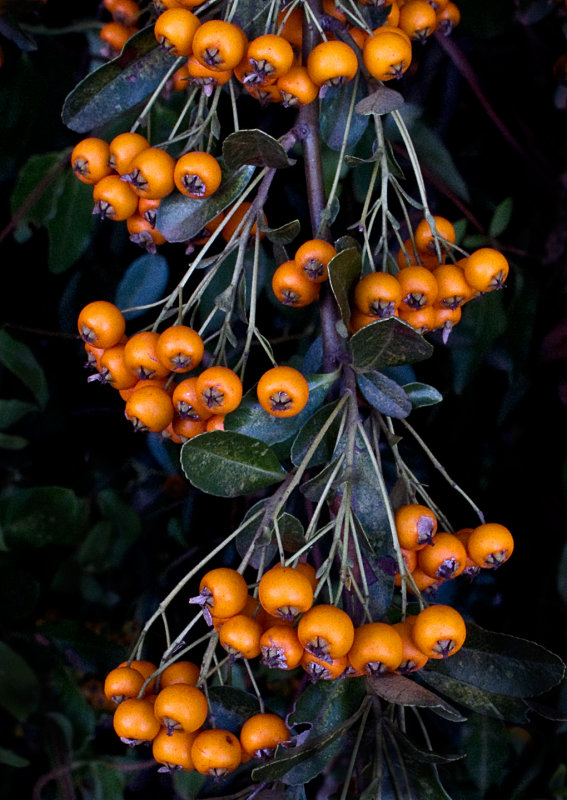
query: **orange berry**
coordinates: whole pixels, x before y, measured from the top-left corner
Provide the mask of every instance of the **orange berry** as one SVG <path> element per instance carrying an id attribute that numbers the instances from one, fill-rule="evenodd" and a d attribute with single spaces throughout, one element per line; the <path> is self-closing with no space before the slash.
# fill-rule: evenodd
<path id="1" fill-rule="evenodd" d="M 450 606 L 438 604 L 429 606 L 421 611 L 416 618 L 412 630 L 412 637 L 417 648 L 430 658 L 441 659 L 454 654 L 462 647 L 466 638 L 466 626 L 463 618 L 459 612 Z"/>

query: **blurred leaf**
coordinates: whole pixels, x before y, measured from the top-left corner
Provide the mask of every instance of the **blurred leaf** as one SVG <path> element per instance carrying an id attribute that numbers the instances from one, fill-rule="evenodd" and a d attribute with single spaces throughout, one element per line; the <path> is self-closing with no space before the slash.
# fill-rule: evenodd
<path id="1" fill-rule="evenodd" d="M 20 436 L 0 433 L 0 448 L 8 450 L 20 450 L 24 448 L 29 444 L 28 440 Z"/>
<path id="2" fill-rule="evenodd" d="M 162 255 L 146 253 L 134 260 L 126 270 L 116 290 L 114 301 L 117 306 L 124 311 L 134 307 L 149 305 L 163 298 L 169 278 L 169 270 L 167 261 Z M 144 313 L 144 309 L 137 311 L 129 311 L 123 314 L 127 320 L 132 319 Z"/>
<path id="3" fill-rule="evenodd" d="M 158 46 L 152 25 L 131 37 L 119 56 L 90 73 L 70 92 L 65 100 L 62 111 L 62 121 L 67 127 L 79 133 L 85 133 L 101 126 L 136 106 L 153 92 L 161 81 L 176 63 L 176 58 Z"/>
<path id="4" fill-rule="evenodd" d="M 81 191 L 92 200 L 92 189 L 79 182 L 70 170 L 69 153 L 57 151 L 30 156 L 20 169 L 16 183 L 10 199 L 12 215 L 17 216 L 18 222 L 17 234 L 21 240 L 27 235 L 30 224 L 42 227 L 55 216 L 58 202 L 65 188 L 65 172 L 69 172 L 78 186 L 77 192 Z"/>
<path id="5" fill-rule="evenodd" d="M 2 14 L 0 14 L 0 34 L 7 39 L 15 44 L 21 51 L 33 51 L 37 49 L 37 45 L 36 41 L 29 32 L 25 31 L 19 24 L 12 13 L 3 9 Z"/>
<path id="6" fill-rule="evenodd" d="M 17 768 L 27 767 L 30 763 L 29 759 L 21 756 L 14 752 L 3 747 L 0 747 L 0 764 Z"/>
<path id="7" fill-rule="evenodd" d="M 468 623 L 465 645 L 455 654 L 448 659 L 429 661 L 426 670 L 443 674 L 493 693 L 520 698 L 542 694 L 558 684 L 564 676 L 565 666 L 558 656 L 536 643 L 520 638 L 485 630 L 472 623 Z"/>
<path id="8" fill-rule="evenodd" d="M 225 497 L 234 497 L 250 493 L 282 481 L 287 475 L 273 451 L 264 442 L 232 431 L 212 431 L 189 440 L 181 447 L 181 465 L 186 476 L 196 488 L 209 494 Z"/>
<path id="9" fill-rule="evenodd" d="M 45 225 L 49 235 L 49 250 L 48 263 L 50 271 L 56 274 L 60 274 L 74 265 L 89 246 L 95 226 L 96 220 L 92 213 L 93 207 L 92 191 L 85 191 L 85 187 L 76 177 L 70 168 L 57 177 L 57 183 L 61 185 L 54 209 L 54 213 L 45 220 Z"/>
<path id="10" fill-rule="evenodd" d="M 404 389 L 396 382 L 382 373 L 375 371 L 370 371 L 357 376 L 357 384 L 363 395 L 370 405 L 381 413 L 397 419 L 402 419 L 408 416 L 412 409 L 412 404 Z"/>
<path id="11" fill-rule="evenodd" d="M 229 170 L 235 170 L 244 165 L 252 165 L 256 167 L 267 167 L 277 169 L 285 168 L 292 165 L 287 153 L 278 140 L 258 129 L 240 130 L 230 134 L 223 140 L 222 149 L 223 158 Z"/>
<path id="12" fill-rule="evenodd" d="M 391 673 L 365 679 L 371 692 L 382 698 L 387 702 L 398 705 L 429 709 L 445 719 L 455 722 L 464 722 L 466 718 L 456 709 L 440 697 L 408 677 Z"/>
<path id="13" fill-rule="evenodd" d="M 96 717 L 94 710 L 89 704 L 79 688 L 77 682 L 77 675 L 75 669 L 59 664 L 52 672 L 50 678 L 52 691 L 58 699 L 61 708 L 65 708 L 65 716 L 71 724 L 73 748 L 79 752 L 95 735 Z"/>
<path id="14" fill-rule="evenodd" d="M 9 428 L 29 413 L 38 409 L 34 404 L 14 399 L 0 399 L 0 430 L 5 430 Z"/>
<path id="15" fill-rule="evenodd" d="M 32 712 L 36 709 L 39 695 L 39 681 L 34 672 L 23 657 L 5 643 L 0 642 L 0 706 L 20 722 L 25 722 Z"/>
<path id="16" fill-rule="evenodd" d="M 433 352 L 433 346 L 410 325 L 394 317 L 381 320 L 377 320 L 357 331 L 351 338 L 351 344 L 353 359 L 353 366 L 357 371 L 362 372 L 424 360 L 430 357 Z"/>
<path id="17" fill-rule="evenodd" d="M 43 644 L 50 644 L 57 650 L 67 666 L 76 672 L 97 675 L 104 675 L 123 661 L 126 657 L 123 646 L 86 627 L 83 623 L 70 619 L 63 619 L 58 621 L 44 622 L 37 628 L 38 637 Z"/>
<path id="18" fill-rule="evenodd" d="M 0 513 L 0 522 L 5 540 L 8 546 L 16 549 L 42 547 L 48 545 L 70 545 L 76 542 L 83 531 L 82 521 L 83 504 L 72 490 L 64 487 L 51 486 L 16 490 L 7 500 Z"/>
<path id="19" fill-rule="evenodd" d="M 43 409 L 47 403 L 49 395 L 47 383 L 43 369 L 28 346 L 17 340 L 4 330 L 0 330 L 0 363 L 18 377 L 32 393 L 40 408 Z"/>
<path id="20" fill-rule="evenodd" d="M 207 223 L 236 201 L 251 180 L 255 167 L 247 165 L 226 176 L 218 190 L 211 196 L 202 200 L 189 198 L 178 192 L 174 192 L 161 201 L 157 212 L 156 227 L 166 238 L 170 242 L 185 242 L 199 235 Z"/>
<path id="21" fill-rule="evenodd" d="M 509 225 L 513 209 L 513 199 L 509 196 L 497 206 L 489 225 L 489 236 L 493 238 L 498 238 L 506 229 Z"/>

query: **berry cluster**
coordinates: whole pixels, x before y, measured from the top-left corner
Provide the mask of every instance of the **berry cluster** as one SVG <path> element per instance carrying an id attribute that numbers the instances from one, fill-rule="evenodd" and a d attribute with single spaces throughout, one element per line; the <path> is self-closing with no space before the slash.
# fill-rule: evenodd
<path id="1" fill-rule="evenodd" d="M 125 402 L 125 415 L 137 431 L 159 433 L 177 443 L 181 443 L 201 433 L 223 428 L 224 416 L 239 407 L 243 393 L 242 381 L 234 370 L 221 365 L 211 366 L 179 380 L 179 376 L 197 370 L 202 362 L 205 351 L 203 340 L 195 330 L 182 324 L 169 326 L 160 332 L 144 330 L 127 337 L 125 319 L 121 311 L 111 302 L 100 300 L 91 302 L 81 310 L 78 319 L 78 329 L 87 354 L 87 367 L 95 369 L 88 379 L 112 386 Z M 304 409 L 309 397 L 309 384 L 297 369 L 283 365 L 273 367 L 262 374 L 257 385 L 258 401 L 267 413 L 276 417 L 292 417 Z"/>
<path id="2" fill-rule="evenodd" d="M 508 528 L 498 523 L 483 523 L 473 528 L 462 528 L 453 533 L 438 530 L 438 518 L 428 506 L 417 503 L 409 503 L 398 508 L 395 513 L 396 531 L 404 562 L 404 578 L 399 572 L 396 576 L 396 582 L 399 586 L 403 580 L 407 580 L 410 591 L 422 592 L 463 574 L 473 577 L 482 569 L 496 569 L 509 559 L 514 549 L 514 539 Z"/>
<path id="3" fill-rule="evenodd" d="M 200 580 L 199 593 L 188 602 L 200 607 L 203 616 L 231 662 L 259 657 L 266 667 L 282 670 L 304 669 L 312 682 L 367 676 L 376 677 L 389 673 L 407 675 L 424 667 L 429 659 L 444 659 L 456 653 L 466 641 L 466 625 L 459 612 L 447 605 L 431 605 L 393 624 L 370 621 L 355 625 L 348 614 L 336 605 L 315 602 L 318 581 L 315 569 L 306 562 L 298 562 L 294 567 L 277 564 L 266 571 L 257 583 L 257 597 L 250 594 L 244 577 L 236 570 L 225 567 L 210 569 Z M 164 662 L 159 668 L 150 661 L 132 659 L 121 663 L 106 676 L 104 690 L 106 698 L 116 706 L 113 715 L 114 730 L 122 741 L 132 746 L 151 741 L 153 756 L 163 770 L 194 770 L 218 778 L 252 758 L 270 759 L 278 745 L 292 741 L 293 733 L 282 718 L 263 710 L 245 722 L 238 737 L 232 732 L 215 728 L 208 723 L 209 709 L 206 688 L 206 674 L 193 662 L 181 659 Z"/>
<path id="4" fill-rule="evenodd" d="M 482 247 L 463 257 L 446 263 L 447 256 L 454 258 L 452 248 L 456 239 L 455 229 L 450 221 L 440 216 L 434 216 L 435 234 L 427 220 L 423 219 L 417 226 L 412 238 L 406 239 L 398 251 L 397 262 L 398 271 L 395 275 L 381 271 L 370 272 L 359 280 L 354 289 L 354 307 L 351 319 L 351 332 L 355 332 L 366 325 L 379 319 L 396 316 L 410 324 L 421 333 L 442 329 L 445 338 L 460 320 L 464 304 L 480 295 L 502 288 L 509 272 L 508 260 L 498 251 L 489 247 Z"/>
<path id="5" fill-rule="evenodd" d="M 112 726 L 120 739 L 131 746 L 151 742 L 152 756 L 160 766 L 160 771 L 191 770 L 218 778 L 237 768 L 240 764 L 253 758 L 267 758 L 273 753 L 277 745 L 288 740 L 289 730 L 284 720 L 276 714 L 262 712 L 254 715 L 245 722 L 238 737 L 227 730 L 205 726 L 209 711 L 206 695 L 197 685 L 200 674 L 199 667 L 191 661 L 179 660 L 160 670 L 152 662 L 144 660 L 133 660 L 123 663 L 109 672 L 105 679 L 104 694 L 115 707 Z"/>

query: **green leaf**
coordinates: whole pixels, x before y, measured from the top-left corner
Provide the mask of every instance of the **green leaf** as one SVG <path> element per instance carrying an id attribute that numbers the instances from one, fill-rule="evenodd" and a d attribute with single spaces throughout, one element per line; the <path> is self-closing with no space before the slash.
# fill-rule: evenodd
<path id="1" fill-rule="evenodd" d="M 54 622 L 44 622 L 37 627 L 38 635 L 42 638 L 42 642 L 46 642 L 54 647 L 72 671 L 98 675 L 104 675 L 126 658 L 124 646 L 110 640 L 107 636 L 97 633 L 86 627 L 84 623 L 69 619 L 62 619 Z"/>
<path id="2" fill-rule="evenodd" d="M 29 759 L 21 756 L 14 752 L 3 747 L 0 747 L 0 764 L 17 768 L 27 767 L 30 763 Z"/>
<path id="3" fill-rule="evenodd" d="M 430 385 L 418 382 L 413 382 L 403 385 L 403 389 L 409 398 L 414 409 L 422 407 L 429 406 L 442 402 L 443 396 L 439 391 Z"/>
<path id="4" fill-rule="evenodd" d="M 509 224 L 511 219 L 513 208 L 513 199 L 508 197 L 497 206 L 495 210 L 489 226 L 489 236 L 492 238 L 497 238 L 505 231 Z"/>
<path id="5" fill-rule="evenodd" d="M 116 290 L 114 302 L 121 309 L 125 310 L 132 307 L 148 305 L 162 298 L 169 279 L 169 270 L 167 261 L 162 255 L 146 253 L 134 260 L 126 270 Z M 134 318 L 145 312 L 141 311 L 130 311 L 124 315 L 127 320 Z"/>
<path id="6" fill-rule="evenodd" d="M 295 466 L 299 466 L 317 436 L 336 407 L 339 401 L 337 400 L 318 409 L 308 419 L 299 431 L 292 445 L 291 452 L 291 460 Z M 309 460 L 307 467 L 321 466 L 331 461 L 337 445 L 337 438 L 341 424 L 341 414 L 338 414 L 331 424 L 325 435 Z"/>
<path id="7" fill-rule="evenodd" d="M 234 497 L 250 493 L 282 481 L 287 474 L 272 450 L 263 441 L 231 431 L 212 431 L 189 440 L 181 447 L 181 465 L 186 476 L 195 487 L 209 494 L 224 497 Z"/>
<path id="8" fill-rule="evenodd" d="M 454 655 L 447 659 L 428 662 L 427 671 L 438 672 L 492 693 L 511 697 L 522 698 L 542 694 L 558 684 L 564 676 L 565 666 L 562 660 L 552 652 L 531 641 L 512 636 L 485 630 L 474 624 L 467 623 L 467 636 L 464 646 Z"/>
<path id="9" fill-rule="evenodd" d="M 69 168 L 62 174 L 57 177 L 57 184 L 54 188 L 58 194 L 54 209 L 54 213 L 44 222 L 49 235 L 49 248 L 48 265 L 52 273 L 59 274 L 73 266 L 90 244 L 97 219 L 92 215 L 93 206 L 92 191 L 85 191 L 85 186 L 79 181 Z"/>
<path id="10" fill-rule="evenodd" d="M 64 487 L 51 486 L 18 489 L 7 500 L 2 510 L 0 522 L 6 543 L 11 548 L 19 548 L 42 547 L 48 545 L 70 545 L 76 542 L 82 533 L 83 504 L 72 490 Z"/>
<path id="11" fill-rule="evenodd" d="M 25 722 L 31 713 L 36 709 L 39 695 L 39 680 L 24 658 L 5 643 L 0 642 L 0 706 L 20 722 Z"/>
<path id="12" fill-rule="evenodd" d="M 20 379 L 33 395 L 38 405 L 42 409 L 46 406 L 49 395 L 47 383 L 44 372 L 29 347 L 14 338 L 4 330 L 0 330 L 0 363 Z"/>
<path id="13" fill-rule="evenodd" d="M 382 373 L 375 371 L 370 371 L 357 376 L 357 382 L 361 392 L 370 405 L 385 415 L 398 419 L 402 419 L 408 416 L 412 409 L 412 404 L 404 389 L 396 382 Z"/>
<path id="14" fill-rule="evenodd" d="M 340 151 L 346 134 L 346 151 L 353 149 L 364 134 L 368 124 L 368 117 L 353 113 L 348 131 L 346 131 L 350 105 L 355 85 L 354 81 L 335 87 L 329 87 L 320 103 L 320 128 L 322 140 L 331 150 Z M 356 103 L 363 99 L 365 90 L 362 80 L 356 84 Z"/>
<path id="15" fill-rule="evenodd" d="M 28 440 L 20 436 L 0 433 L 0 448 L 8 450 L 20 450 L 24 448 L 29 444 Z"/>
<path id="16" fill-rule="evenodd" d="M 421 680 L 454 701 L 479 714 L 483 714 L 499 719 L 521 724 L 527 722 L 527 708 L 523 700 L 489 692 L 466 683 L 457 680 L 449 676 L 429 671 L 425 668 L 420 674 Z"/>
<path id="17" fill-rule="evenodd" d="M 301 225 L 299 220 L 294 220 L 277 228 L 271 228 L 260 225 L 260 229 L 265 232 L 267 239 L 276 245 L 280 245 L 284 246 L 289 244 L 294 241 L 299 234 L 301 229 Z"/>
<path id="18" fill-rule="evenodd" d="M 305 407 L 297 416 L 286 418 L 276 418 L 263 409 L 258 402 L 255 387 L 251 388 L 243 398 L 238 408 L 225 418 L 225 430 L 235 431 L 261 440 L 271 445 L 279 442 L 283 442 L 293 437 L 322 403 L 329 389 L 338 377 L 338 372 L 331 373 L 309 374 L 305 376 L 309 386 L 309 398 Z"/>
<path id="19" fill-rule="evenodd" d="M 218 190 L 211 196 L 202 200 L 189 198 L 178 192 L 174 192 L 161 201 L 157 211 L 156 226 L 169 242 L 185 242 L 200 235 L 207 223 L 236 201 L 251 180 L 255 167 L 247 165 L 226 176 Z"/>
<path id="20" fill-rule="evenodd" d="M 30 224 L 42 228 L 55 216 L 58 203 L 65 188 L 64 171 L 67 171 L 78 185 L 77 190 L 89 198 L 92 207 L 92 188 L 86 186 L 77 180 L 70 169 L 68 158 L 68 154 L 58 151 L 32 155 L 19 170 L 16 184 L 10 199 L 12 214 L 17 215 L 19 239 L 25 238 Z"/>
<path id="21" fill-rule="evenodd" d="M 465 762 L 466 771 L 478 789 L 482 797 L 488 796 L 492 787 L 500 785 L 506 775 L 512 751 L 510 739 L 507 735 L 505 725 L 500 721 L 484 716 L 472 717 L 464 731 L 464 744 L 467 756 Z"/>
<path id="22" fill-rule="evenodd" d="M 434 347 L 410 325 L 399 319 L 391 317 L 371 323 L 355 333 L 351 338 L 351 344 L 353 359 L 353 366 L 360 372 L 407 364 L 427 359 L 432 355 Z"/>
<path id="23" fill-rule="evenodd" d="M 90 73 L 71 91 L 65 100 L 62 112 L 62 121 L 67 127 L 79 133 L 84 133 L 107 123 L 138 104 L 151 94 L 176 63 L 176 58 L 159 47 L 154 35 L 152 25 L 131 37 L 119 56 Z"/>
<path id="24" fill-rule="evenodd" d="M 301 484 L 300 490 L 305 497 L 313 502 L 318 502 L 322 495 L 328 480 L 329 480 L 337 464 L 338 459 L 327 464 L 318 474 Z M 344 464 L 342 469 L 340 469 L 330 488 L 332 490 L 339 486 L 344 480 L 343 474 L 344 468 Z"/>
<path id="25" fill-rule="evenodd" d="M 400 108 L 405 102 L 403 96 L 399 93 L 382 85 L 374 92 L 368 95 L 358 102 L 355 107 L 356 113 L 360 115 L 375 115 L 379 116 L 387 114 Z"/>
<path id="26" fill-rule="evenodd" d="M 464 722 L 466 718 L 456 709 L 437 695 L 420 685 L 410 678 L 392 673 L 379 676 L 366 677 L 366 680 L 369 690 L 389 703 L 396 705 L 430 709 L 443 718 L 455 722 Z"/>
<path id="27" fill-rule="evenodd" d="M 222 154 L 228 169 L 235 170 L 244 165 L 252 165 L 256 167 L 265 167 L 277 169 L 286 168 L 292 164 L 285 149 L 278 140 L 258 129 L 240 130 L 229 135 L 224 140 L 222 146 Z"/>
<path id="28" fill-rule="evenodd" d="M 239 735 L 241 727 L 247 719 L 261 711 L 256 697 L 246 692 L 228 685 L 222 686 L 212 686 L 208 688 L 209 714 L 214 721 L 215 727 L 228 730 L 234 734 Z"/>
<path id="29" fill-rule="evenodd" d="M 342 320 L 347 328 L 348 327 L 350 316 L 350 307 L 349 296 L 352 288 L 360 276 L 362 264 L 362 257 L 360 251 L 356 248 L 342 249 L 331 260 L 328 265 L 329 279 L 331 288 L 339 308 Z"/>

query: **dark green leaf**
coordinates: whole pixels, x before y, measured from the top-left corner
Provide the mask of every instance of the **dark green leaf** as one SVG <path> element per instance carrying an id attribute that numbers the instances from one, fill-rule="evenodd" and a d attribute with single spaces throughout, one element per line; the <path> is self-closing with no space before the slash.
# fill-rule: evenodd
<path id="1" fill-rule="evenodd" d="M 346 151 L 353 149 L 363 135 L 368 125 L 368 119 L 353 112 L 347 133 L 347 125 L 352 96 L 355 86 L 354 82 L 343 84 L 337 87 L 329 87 L 320 103 L 320 127 L 322 139 L 329 148 L 335 151 L 340 151 L 346 134 Z M 356 96 L 355 103 L 363 99 L 365 90 L 362 80 L 356 86 Z"/>
<path id="2" fill-rule="evenodd" d="M 247 392 L 238 408 L 225 418 L 225 430 L 235 431 L 261 440 L 270 445 L 290 439 L 304 424 L 324 400 L 329 389 L 338 377 L 338 372 L 332 373 L 323 373 L 305 376 L 309 385 L 309 397 L 305 408 L 296 416 L 288 418 L 278 418 L 271 415 L 261 407 L 257 400 L 255 386 Z"/>
<path id="3" fill-rule="evenodd" d="M 504 695 L 495 694 L 457 680 L 451 677 L 425 669 L 419 674 L 423 681 L 454 701 L 477 713 L 519 724 L 527 722 L 527 709 L 524 701 Z"/>
<path id="4" fill-rule="evenodd" d="M 208 688 L 209 706 L 209 715 L 214 723 L 215 727 L 228 730 L 234 734 L 239 735 L 241 727 L 248 718 L 260 712 L 258 701 L 255 696 L 234 687 L 225 685 L 226 686 L 212 686 Z"/>
<path id="5" fill-rule="evenodd" d="M 261 226 L 260 227 L 266 234 L 267 239 L 276 245 L 287 245 L 294 241 L 299 234 L 301 229 L 301 226 L 299 220 L 294 220 L 274 229 Z"/>
<path id="6" fill-rule="evenodd" d="M 27 758 L 21 756 L 14 752 L 3 747 L 0 747 L 0 764 L 16 768 L 20 768 L 29 766 L 30 762 Z"/>
<path id="7" fill-rule="evenodd" d="M 292 165 L 285 149 L 276 139 L 260 130 L 253 129 L 251 130 L 242 130 L 232 133 L 224 139 L 222 147 L 223 158 L 229 170 L 235 170 L 244 165 L 252 165 L 256 167 L 266 167 L 280 169 Z"/>
<path id="8" fill-rule="evenodd" d="M 119 56 L 90 73 L 70 92 L 65 101 L 62 112 L 62 121 L 67 127 L 79 133 L 88 132 L 114 119 L 124 112 L 133 108 L 151 94 L 176 63 L 176 58 L 158 46 L 152 25 L 130 38 Z"/>
<path id="9" fill-rule="evenodd" d="M 138 257 L 126 270 L 116 290 L 114 302 L 122 310 L 140 306 L 148 305 L 162 298 L 168 283 L 169 271 L 167 260 L 161 255 L 147 253 Z M 132 319 L 144 313 L 144 309 L 137 311 L 131 311 L 125 314 L 125 319 Z"/>
<path id="10" fill-rule="evenodd" d="M 357 376 L 358 386 L 366 400 L 381 413 L 394 418 L 402 419 L 408 416 L 412 409 L 412 404 L 404 389 L 396 382 L 382 373 L 375 371 L 370 371 Z"/>
<path id="11" fill-rule="evenodd" d="M 292 726 L 307 723 L 312 727 L 300 747 L 278 747 L 275 756 L 270 763 L 253 770 L 252 776 L 254 780 L 274 780 L 282 777 L 285 783 L 295 785 L 306 783 L 322 771 L 332 758 L 340 751 L 343 735 L 356 721 L 361 713 L 361 705 L 365 690 L 357 679 L 340 679 L 332 681 L 320 681 L 311 685 L 300 695 L 294 711 L 288 718 L 288 724 Z"/>
<path id="12" fill-rule="evenodd" d="M 38 634 L 43 644 L 47 644 L 54 647 L 72 670 L 87 674 L 100 675 L 105 674 L 126 658 L 123 645 L 110 640 L 106 636 L 97 633 L 84 625 L 84 623 L 69 619 L 62 619 L 54 622 L 44 622 L 37 628 Z"/>
<path id="13" fill-rule="evenodd" d="M 489 226 L 489 236 L 494 239 L 499 237 L 504 232 L 508 226 L 512 215 L 513 205 L 513 199 L 509 196 L 497 206 L 495 210 Z"/>
<path id="14" fill-rule="evenodd" d="M 356 248 L 342 249 L 330 261 L 328 267 L 330 285 L 339 308 L 343 322 L 348 327 L 350 316 L 350 306 L 349 297 L 352 287 L 359 278 L 362 264 L 362 259 L 360 251 Z"/>
<path id="15" fill-rule="evenodd" d="M 337 400 L 320 408 L 309 418 L 298 432 L 291 449 L 291 460 L 296 466 L 300 465 L 317 436 L 336 407 L 339 401 Z M 312 467 L 326 464 L 332 459 L 337 443 L 337 438 L 341 423 L 342 414 L 338 414 L 329 427 L 325 435 L 311 457 L 307 466 Z"/>
<path id="16" fill-rule="evenodd" d="M 71 545 L 82 535 L 82 522 L 83 504 L 72 490 L 64 487 L 36 487 L 17 490 L 7 501 L 3 509 L 1 524 L 4 537 L 7 545 L 12 548 L 21 548 L 40 547 L 52 544 L 59 545 Z"/>
<path id="17" fill-rule="evenodd" d="M 49 235 L 49 257 L 48 262 L 50 271 L 58 275 L 73 266 L 87 248 L 91 240 L 96 221 L 92 213 L 93 205 L 92 192 L 85 191 L 84 185 L 74 176 L 73 171 L 69 169 L 57 177 L 57 183 L 62 185 L 54 210 L 54 214 L 44 222 Z"/>
<path id="18" fill-rule="evenodd" d="M 35 709 L 37 705 L 39 693 L 39 681 L 34 672 L 25 660 L 15 651 L 5 643 L 0 642 L 0 706 L 20 722 L 24 722 Z"/>
<path id="19" fill-rule="evenodd" d="M 4 330 L 0 330 L 0 363 L 20 379 L 31 392 L 40 408 L 44 409 L 49 396 L 47 383 L 44 372 L 29 347 L 14 338 Z"/>
<path id="20" fill-rule="evenodd" d="M 370 691 L 390 703 L 397 705 L 429 709 L 445 719 L 456 722 L 466 721 L 460 712 L 440 697 L 414 681 L 410 678 L 392 673 L 374 677 L 367 677 L 366 681 Z"/>
<path id="21" fill-rule="evenodd" d="M 250 493 L 282 481 L 287 475 L 272 450 L 262 441 L 231 431 L 212 431 L 189 440 L 181 448 L 181 465 L 186 476 L 196 488 L 209 494 L 225 497 L 234 497 Z"/>
<path id="22" fill-rule="evenodd" d="M 433 405 L 442 402 L 443 398 L 442 394 L 432 386 L 418 382 L 413 382 L 402 386 L 410 400 L 413 408 L 418 408 Z"/>
<path id="23" fill-rule="evenodd" d="M 21 51 L 33 51 L 37 49 L 37 44 L 34 38 L 27 32 L 22 29 L 10 11 L 3 10 L 0 16 L 0 34 L 7 39 L 15 44 Z"/>
<path id="24" fill-rule="evenodd" d="M 467 756 L 465 762 L 465 766 L 468 774 L 478 789 L 482 797 L 486 797 L 489 793 L 491 788 L 500 784 L 506 774 L 507 768 L 512 751 L 510 739 L 506 734 L 506 728 L 501 721 L 484 716 L 475 716 L 470 719 L 464 731 L 464 738 Z"/>
<path id="25" fill-rule="evenodd" d="M 414 761 L 424 764 L 447 764 L 463 758 L 463 755 L 457 754 L 444 755 L 421 747 L 412 742 L 396 725 L 392 724 L 387 720 L 383 720 L 383 726 L 387 728 L 392 738 L 396 740 L 400 751 L 404 758 L 410 757 Z"/>
<path id="26" fill-rule="evenodd" d="M 536 643 L 524 639 L 485 630 L 474 624 L 468 622 L 466 644 L 454 655 L 447 659 L 428 662 L 427 670 L 444 674 L 492 693 L 521 698 L 542 694 L 556 685 L 562 680 L 566 667 L 558 656 Z"/>
<path id="27" fill-rule="evenodd" d="M 337 458 L 324 467 L 318 474 L 301 484 L 300 490 L 304 496 L 313 502 L 317 502 L 321 497 L 326 485 L 332 474 L 337 464 Z M 330 488 L 332 490 L 344 481 L 343 470 L 340 469 Z"/>
<path id="28" fill-rule="evenodd" d="M 21 450 L 29 444 L 28 440 L 20 436 L 0 433 L 0 448 L 8 450 Z"/>
<path id="29" fill-rule="evenodd" d="M 361 372 L 416 362 L 429 358 L 433 352 L 433 346 L 409 324 L 394 317 L 376 321 L 364 327 L 352 336 L 351 343 L 354 368 Z"/>
<path id="30" fill-rule="evenodd" d="M 405 102 L 403 96 L 397 92 L 384 86 L 380 86 L 376 91 L 360 100 L 356 105 L 355 110 L 358 115 L 384 115 L 400 108 Z"/>
<path id="31" fill-rule="evenodd" d="M 21 239 L 25 234 L 26 230 L 30 223 L 39 227 L 45 226 L 55 215 L 58 202 L 64 189 L 63 173 L 67 169 L 78 185 L 77 191 L 82 193 L 92 201 L 92 189 L 82 184 L 73 176 L 68 159 L 68 154 L 60 152 L 50 152 L 31 156 L 19 170 L 17 182 L 11 196 L 11 209 L 13 214 L 17 215 L 19 228 L 18 233 Z"/>
<path id="32" fill-rule="evenodd" d="M 174 192 L 161 201 L 157 212 L 156 227 L 166 238 L 170 242 L 184 242 L 196 237 L 202 232 L 206 224 L 229 206 L 236 201 L 251 180 L 255 168 L 251 166 L 243 166 L 235 172 L 226 176 L 218 190 L 211 196 L 202 200 L 189 198 L 178 192 Z"/>

